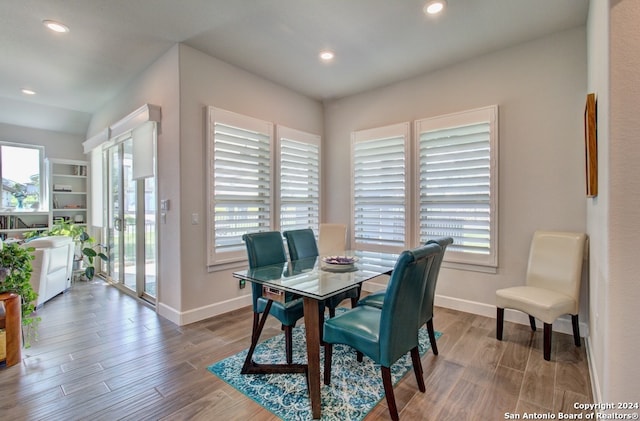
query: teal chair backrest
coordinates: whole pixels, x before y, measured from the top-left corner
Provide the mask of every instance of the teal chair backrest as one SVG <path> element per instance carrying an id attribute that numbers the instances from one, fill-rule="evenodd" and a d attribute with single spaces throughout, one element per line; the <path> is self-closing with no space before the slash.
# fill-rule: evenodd
<path id="1" fill-rule="evenodd" d="M 242 237 L 246 247 L 248 260 L 249 268 L 278 264 L 279 263 L 286 263 L 287 260 L 281 234 L 279 231 L 268 231 L 266 232 L 260 232 L 245 234 Z M 257 312 L 257 299 L 262 296 L 262 285 L 256 283 L 252 283 L 253 307 Z"/>
<path id="2" fill-rule="evenodd" d="M 312 229 L 308 228 L 307 229 L 303 229 L 284 231 L 282 235 L 286 238 L 289 252 L 289 256 L 292 261 L 320 255 L 319 254 L 315 235 Z"/>
<path id="3" fill-rule="evenodd" d="M 453 238 L 449 237 L 443 237 L 436 239 L 427 241 L 427 244 L 438 244 L 441 248 L 441 253 L 434 258 L 431 269 L 429 273 L 425 290 L 424 300 L 422 305 L 421 318 L 421 325 L 425 323 L 433 318 L 433 312 L 435 291 L 440 269 L 447 246 L 453 243 Z"/>
<path id="4" fill-rule="evenodd" d="M 388 284 L 381 315 L 380 330 L 380 364 L 389 367 L 402 356 L 418 344 L 418 330 L 420 326 L 421 307 L 428 274 L 434 259 L 441 251 L 441 247 L 437 244 L 428 244 L 412 250 L 403 251 L 397 261 Z"/>

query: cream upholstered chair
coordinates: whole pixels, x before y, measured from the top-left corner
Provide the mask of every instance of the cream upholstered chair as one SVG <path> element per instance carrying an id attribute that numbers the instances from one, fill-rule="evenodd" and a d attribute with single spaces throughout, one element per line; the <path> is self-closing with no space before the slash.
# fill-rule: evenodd
<path id="1" fill-rule="evenodd" d="M 71 285 L 72 268 L 75 245 L 72 238 L 68 236 L 49 236 L 34 239 L 25 243 L 25 247 L 31 247 L 35 248 L 32 264 L 33 270 L 31 276 L 30 281 L 34 289 L 38 294 L 36 302 L 36 308 L 38 308 L 47 301 L 68 289 Z"/>
<path id="2" fill-rule="evenodd" d="M 586 239 L 586 235 L 582 233 L 564 232 L 536 231 L 531 244 L 525 285 L 496 290 L 497 320 L 497 339 L 502 341 L 503 331 L 504 309 L 509 308 L 518 310 L 528 314 L 532 331 L 536 330 L 535 317 L 544 323 L 544 359 L 550 361 L 552 323 L 563 314 L 571 314 L 575 346 L 581 346 L 578 321 L 580 287 Z"/>
<path id="3" fill-rule="evenodd" d="M 327 223 L 322 223 L 319 227 L 319 240 L 318 249 L 320 256 L 324 256 L 341 253 L 346 247 L 346 234 L 347 228 L 345 224 Z"/>

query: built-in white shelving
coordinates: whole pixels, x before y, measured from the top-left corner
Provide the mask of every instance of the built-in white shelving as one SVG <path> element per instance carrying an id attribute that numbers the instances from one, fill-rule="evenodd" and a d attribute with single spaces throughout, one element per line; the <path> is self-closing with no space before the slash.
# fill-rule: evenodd
<path id="1" fill-rule="evenodd" d="M 42 202 L 45 209 L 41 210 L 16 209 L 0 211 L 0 238 L 21 238 L 25 232 L 41 229 L 46 230 L 60 221 L 68 221 L 73 222 L 77 225 L 86 226 L 89 214 L 88 208 L 89 202 L 89 171 L 88 162 L 76 160 L 52 159 L 45 160 L 46 167 L 47 181 L 46 195 Z"/>

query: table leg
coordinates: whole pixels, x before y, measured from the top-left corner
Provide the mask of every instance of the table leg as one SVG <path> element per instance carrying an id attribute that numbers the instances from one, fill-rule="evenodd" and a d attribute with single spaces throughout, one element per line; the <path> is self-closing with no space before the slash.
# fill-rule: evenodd
<path id="1" fill-rule="evenodd" d="M 267 317 L 270 311 L 273 301 L 269 300 L 266 305 L 265 310 L 260 317 L 259 322 L 256 329 L 252 331 L 251 344 L 244 362 L 243 367 L 241 371 L 242 374 L 246 374 L 251 373 L 251 368 L 256 366 L 252 358 Z"/>
<path id="2" fill-rule="evenodd" d="M 259 374 L 282 373 L 298 373 L 305 374 L 307 377 L 308 366 L 303 364 L 260 364 L 253 361 L 253 354 L 258 343 L 259 338 L 270 310 L 272 304 L 272 300 L 269 300 L 265 308 L 265 311 L 262 313 L 256 330 L 252 332 L 251 344 L 241 370 L 241 374 Z"/>
<path id="3" fill-rule="evenodd" d="M 308 383 L 313 419 L 319 419 L 321 415 L 320 384 L 320 356 L 319 301 L 311 298 L 305 297 L 303 299 L 306 336 L 308 367 Z"/>

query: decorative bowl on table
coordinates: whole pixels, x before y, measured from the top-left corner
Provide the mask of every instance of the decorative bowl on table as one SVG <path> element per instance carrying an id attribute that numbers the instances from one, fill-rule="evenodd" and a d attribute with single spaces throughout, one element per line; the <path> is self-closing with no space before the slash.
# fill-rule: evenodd
<path id="1" fill-rule="evenodd" d="M 322 263 L 321 265 L 321 269 L 332 271 L 340 272 L 344 271 L 345 272 L 350 271 L 355 269 L 355 264 L 359 258 L 351 256 L 326 256 L 321 259 Z"/>

